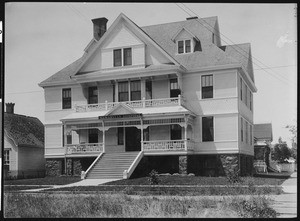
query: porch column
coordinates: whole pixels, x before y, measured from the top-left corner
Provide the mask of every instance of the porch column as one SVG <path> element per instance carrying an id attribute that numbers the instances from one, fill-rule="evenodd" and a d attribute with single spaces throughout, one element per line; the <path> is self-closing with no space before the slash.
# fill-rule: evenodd
<path id="1" fill-rule="evenodd" d="M 143 137 L 144 133 L 143 135 L 144 130 L 143 125 L 143 121 L 141 118 L 141 151 L 143 151 Z"/>
<path id="2" fill-rule="evenodd" d="M 120 101 L 118 99 L 118 81 L 116 81 L 115 84 L 115 102 L 116 102 Z"/>
<path id="3" fill-rule="evenodd" d="M 188 123 L 187 125 L 188 121 L 186 115 L 185 117 L 184 132 L 184 136 L 185 150 L 186 152 L 188 150 L 187 143 L 187 129 Z"/>
<path id="4" fill-rule="evenodd" d="M 105 153 L 105 130 L 104 121 L 102 121 L 102 127 L 103 137 L 102 141 L 103 139 L 103 153 Z"/>

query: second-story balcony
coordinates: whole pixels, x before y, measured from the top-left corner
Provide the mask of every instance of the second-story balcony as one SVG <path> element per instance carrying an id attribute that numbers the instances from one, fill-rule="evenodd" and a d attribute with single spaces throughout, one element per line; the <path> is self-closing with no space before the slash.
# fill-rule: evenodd
<path id="1" fill-rule="evenodd" d="M 95 104 L 79 105 L 75 105 L 75 111 L 78 112 L 102 111 L 110 110 L 121 103 L 127 105 L 132 108 L 141 108 L 158 107 L 177 106 L 181 106 L 183 101 L 181 95 L 177 96 L 179 97 L 170 98 L 152 99 L 147 100 L 144 98 L 141 100 L 130 101 L 120 102 L 108 102 Z"/>

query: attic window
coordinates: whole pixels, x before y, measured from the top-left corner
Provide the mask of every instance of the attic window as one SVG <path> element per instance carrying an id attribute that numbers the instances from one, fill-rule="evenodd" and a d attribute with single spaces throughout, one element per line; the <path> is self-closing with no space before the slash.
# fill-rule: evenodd
<path id="1" fill-rule="evenodd" d="M 192 42 L 189 38 L 189 40 L 180 40 L 177 42 L 178 54 L 189 53 L 191 53 Z"/>

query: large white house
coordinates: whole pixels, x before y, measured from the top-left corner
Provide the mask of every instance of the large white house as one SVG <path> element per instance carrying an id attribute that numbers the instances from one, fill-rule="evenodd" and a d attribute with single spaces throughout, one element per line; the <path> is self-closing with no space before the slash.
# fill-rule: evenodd
<path id="1" fill-rule="evenodd" d="M 84 178 L 126 178 L 147 175 L 152 169 L 166 173 L 193 173 L 197 175 L 224 175 L 229 168 L 239 170 L 242 175 L 251 173 L 253 162 L 253 93 L 257 91 L 254 81 L 250 44 L 222 45 L 217 17 L 202 18 L 192 17 L 184 21 L 140 27 L 121 13 L 107 29 L 107 18 L 93 19 L 93 38 L 84 50 L 83 56 L 68 66 L 39 84 L 45 91 L 45 153 L 47 174 L 80 174 L 82 170 Z"/>

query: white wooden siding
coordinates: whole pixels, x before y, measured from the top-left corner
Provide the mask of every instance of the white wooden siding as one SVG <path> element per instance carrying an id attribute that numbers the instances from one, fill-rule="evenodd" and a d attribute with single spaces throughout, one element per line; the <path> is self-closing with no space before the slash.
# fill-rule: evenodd
<path id="1" fill-rule="evenodd" d="M 197 143 L 196 147 L 194 151 L 195 154 L 214 154 L 231 153 L 238 153 L 238 142 L 236 141 L 230 141 L 226 142 L 224 141 L 222 142 L 207 142 Z"/>
<path id="2" fill-rule="evenodd" d="M 146 60 L 146 65 L 154 65 L 165 64 L 170 62 L 170 59 L 169 59 L 161 52 L 156 48 L 150 44 L 149 43 L 146 47 L 146 56 L 145 54 Z"/>
<path id="3" fill-rule="evenodd" d="M 12 140 L 8 138 L 7 137 L 4 133 L 4 150 L 9 150 L 9 170 L 17 170 L 18 163 L 17 162 L 18 157 L 17 156 L 17 147 L 14 145 Z M 3 158 L 2 160 L 4 160 Z"/>
<path id="4" fill-rule="evenodd" d="M 238 115 L 218 115 L 214 117 L 215 133 L 215 141 L 238 141 L 238 136 L 237 132 L 238 128 L 237 125 L 238 119 Z"/>
<path id="5" fill-rule="evenodd" d="M 236 72 L 224 72 L 226 73 L 219 74 L 215 74 L 214 77 L 213 88 L 214 86 L 214 98 L 234 97 L 237 97 L 237 92 L 236 87 L 237 89 L 236 78 Z"/>
<path id="6" fill-rule="evenodd" d="M 112 102 L 113 102 L 113 86 L 111 85 L 101 85 L 99 89 L 99 98 L 98 96 L 99 103 L 105 103 L 105 101 Z"/>
<path id="7" fill-rule="evenodd" d="M 169 80 L 167 79 L 165 80 L 156 80 L 152 82 L 152 98 L 154 99 L 165 98 L 169 98 L 170 96 L 170 89 Z"/>
<path id="8" fill-rule="evenodd" d="M 62 145 L 62 125 L 45 125 L 45 146 L 46 148 L 57 147 L 61 147 Z"/>

